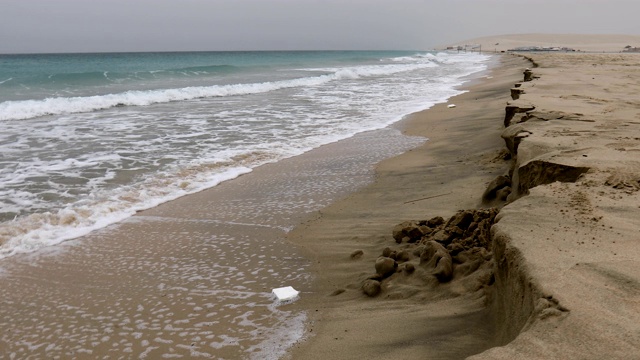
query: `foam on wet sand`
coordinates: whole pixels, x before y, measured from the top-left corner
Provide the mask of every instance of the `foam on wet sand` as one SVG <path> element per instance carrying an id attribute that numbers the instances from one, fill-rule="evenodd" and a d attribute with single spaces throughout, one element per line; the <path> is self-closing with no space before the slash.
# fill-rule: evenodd
<path id="1" fill-rule="evenodd" d="M 1 266 L 0 347 L 2 353 L 15 358 L 42 357 L 55 358 L 129 356 L 147 358 L 276 358 L 283 355 L 287 348 L 304 336 L 307 311 L 274 301 L 270 290 L 285 284 L 308 290 L 311 276 L 308 260 L 284 240 L 284 235 L 306 215 L 372 181 L 374 163 L 422 143 L 425 139 L 404 137 L 394 128 L 359 134 L 346 142 L 331 144 L 310 153 L 256 169 L 253 173 L 192 196 L 184 197 L 143 212 L 116 225 L 95 232 L 87 236 L 29 254 L 20 254 L 4 259 Z"/>

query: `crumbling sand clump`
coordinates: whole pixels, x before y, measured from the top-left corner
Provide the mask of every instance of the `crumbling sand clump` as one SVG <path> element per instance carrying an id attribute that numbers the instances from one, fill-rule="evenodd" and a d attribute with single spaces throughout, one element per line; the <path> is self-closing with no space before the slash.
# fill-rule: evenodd
<path id="1" fill-rule="evenodd" d="M 477 291 L 491 284 L 493 280 L 491 242 L 490 229 L 499 210 L 492 208 L 486 209 L 459 211 L 447 221 L 440 217 L 435 217 L 429 220 L 404 222 L 394 227 L 393 234 L 396 244 L 385 248 L 375 262 L 376 273 L 363 280 L 362 289 L 367 296 L 376 296 L 380 294 L 392 298 L 402 298 L 418 292 L 407 290 L 412 286 L 425 287 L 435 287 L 441 284 L 448 284 L 446 292 L 451 295 Z"/>

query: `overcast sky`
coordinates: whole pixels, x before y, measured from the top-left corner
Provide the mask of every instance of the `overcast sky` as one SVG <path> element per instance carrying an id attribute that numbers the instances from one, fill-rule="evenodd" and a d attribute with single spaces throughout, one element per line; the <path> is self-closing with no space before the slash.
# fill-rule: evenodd
<path id="1" fill-rule="evenodd" d="M 481 36 L 517 33 L 595 33 L 640 35 L 640 0 L 145 0 L 0 0 L 0 53 L 48 52 L 141 51 L 231 50 L 387 49 L 402 49 L 419 50 Z"/>

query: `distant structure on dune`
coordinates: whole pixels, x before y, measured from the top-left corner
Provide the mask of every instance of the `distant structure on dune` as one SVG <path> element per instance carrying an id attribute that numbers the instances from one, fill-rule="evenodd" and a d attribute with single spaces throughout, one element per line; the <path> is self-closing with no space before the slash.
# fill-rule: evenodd
<path id="1" fill-rule="evenodd" d="M 527 51 L 534 52 L 572 52 L 577 51 L 573 49 L 568 47 L 550 47 L 530 46 L 526 46 L 524 47 L 517 47 L 512 49 L 508 49 L 508 51 L 523 52 Z"/>
<path id="2" fill-rule="evenodd" d="M 476 51 L 478 52 L 482 52 L 482 45 L 480 44 L 464 44 L 466 45 L 450 46 L 446 47 L 446 50 L 457 50 L 458 52 L 462 51 L 466 52 L 468 51 L 472 52 Z"/>

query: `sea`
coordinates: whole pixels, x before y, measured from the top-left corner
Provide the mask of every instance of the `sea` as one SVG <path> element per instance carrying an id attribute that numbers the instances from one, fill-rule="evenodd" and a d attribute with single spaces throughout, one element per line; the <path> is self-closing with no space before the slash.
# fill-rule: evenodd
<path id="1" fill-rule="evenodd" d="M 491 55 L 420 51 L 275 51 L 271 52 L 198 52 L 0 55 L 0 306 L 0 353 L 12 358 L 117 358 L 137 355 L 141 358 L 230 358 L 277 359 L 307 334 L 307 311 L 294 310 L 273 297 L 270 289 L 293 284 L 306 297 L 313 289 L 308 260 L 282 238 L 305 216 L 373 181 L 373 164 L 423 143 L 427 139 L 406 137 L 393 125 L 409 114 L 442 103 L 463 92 L 460 86 L 489 68 Z M 185 197 L 208 189 L 207 196 Z"/>
<path id="2" fill-rule="evenodd" d="M 442 102 L 461 92 L 458 88 L 470 74 L 485 70 L 489 55 L 405 51 L 275 51 L 271 52 L 185 52 L 0 55 L 0 258 L 57 244 L 130 217 L 138 211 L 229 181 L 261 165 L 301 154 L 320 146 L 392 124 L 408 114 Z"/>

